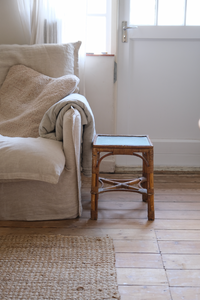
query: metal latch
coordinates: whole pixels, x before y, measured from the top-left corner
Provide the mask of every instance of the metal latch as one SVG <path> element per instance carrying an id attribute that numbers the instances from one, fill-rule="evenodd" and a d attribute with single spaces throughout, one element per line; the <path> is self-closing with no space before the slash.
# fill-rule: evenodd
<path id="1" fill-rule="evenodd" d="M 125 43 L 127 42 L 127 30 L 132 29 L 137 29 L 138 27 L 139 26 L 135 26 L 127 27 L 127 21 L 122 21 L 122 42 Z"/>

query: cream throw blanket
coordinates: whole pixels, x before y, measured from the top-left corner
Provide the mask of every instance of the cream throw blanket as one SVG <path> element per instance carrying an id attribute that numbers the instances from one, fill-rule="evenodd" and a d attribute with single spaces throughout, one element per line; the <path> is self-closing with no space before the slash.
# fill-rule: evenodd
<path id="1" fill-rule="evenodd" d="M 48 138 L 55 140 L 62 141 L 63 137 L 63 118 L 66 111 L 72 107 L 73 107 L 79 111 L 81 116 L 81 121 L 83 128 L 83 136 L 82 157 L 82 161 L 81 165 L 82 167 L 82 171 L 85 176 L 91 176 L 92 168 L 92 144 L 94 137 L 96 133 L 95 128 L 95 123 L 94 116 L 91 109 L 89 104 L 85 97 L 79 94 L 71 94 L 66 97 L 50 107 L 43 117 L 39 127 L 39 133 L 41 137 Z"/>
<path id="2" fill-rule="evenodd" d="M 51 78 L 23 65 L 15 65 L 10 68 L 5 80 L 0 89 L 0 134 L 9 137 L 39 137 L 39 125 L 44 114 L 51 106 L 66 96 L 74 92 L 80 80 L 74 75 L 67 75 L 57 78 Z"/>

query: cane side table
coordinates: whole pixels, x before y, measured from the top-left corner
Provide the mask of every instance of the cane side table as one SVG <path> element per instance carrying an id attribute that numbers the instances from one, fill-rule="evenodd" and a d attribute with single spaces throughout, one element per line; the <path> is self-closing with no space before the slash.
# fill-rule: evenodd
<path id="1" fill-rule="evenodd" d="M 148 220 L 154 220 L 154 175 L 153 171 L 154 167 L 153 158 L 153 145 L 150 140 L 149 136 L 134 136 L 130 135 L 126 136 L 118 135 L 103 135 L 97 134 L 94 139 L 92 147 L 92 172 L 91 195 L 91 219 L 97 220 L 98 216 L 98 195 L 105 192 L 118 191 L 128 191 L 137 193 L 142 194 L 143 201 L 147 202 L 148 208 Z M 136 156 L 142 159 L 142 176 L 138 178 L 130 180 L 131 179 L 108 179 L 99 177 L 99 169 L 101 161 L 106 157 L 112 155 L 131 155 Z M 102 156 L 101 155 L 102 152 L 107 153 Z M 109 186 L 105 187 L 104 183 Z"/>

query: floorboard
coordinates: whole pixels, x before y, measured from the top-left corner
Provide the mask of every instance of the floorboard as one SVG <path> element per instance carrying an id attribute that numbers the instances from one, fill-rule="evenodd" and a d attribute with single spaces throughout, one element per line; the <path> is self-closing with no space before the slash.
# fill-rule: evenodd
<path id="1" fill-rule="evenodd" d="M 147 204 L 142 201 L 141 195 L 133 193 L 106 193 L 99 196 L 99 217 L 97 221 L 90 220 L 90 179 L 82 177 L 82 193 L 83 213 L 81 218 L 70 220 L 29 222 L 21 221 L 0 221 L 0 235 L 17 234 L 53 234 L 95 236 L 104 236 L 108 235 L 113 238 L 116 255 L 116 264 L 119 288 L 122 300 L 200 300 L 200 173 L 155 173 L 154 179 L 155 183 L 155 221 L 147 221 Z M 132 174 L 102 174 L 109 178 L 132 178 Z"/>
<path id="2" fill-rule="evenodd" d="M 173 300 L 183 300 L 181 299 L 188 300 L 199 300 L 200 298 L 200 288 L 182 287 L 171 287 L 170 290 L 172 297 Z M 123 299 L 125 300 L 125 298 Z"/>
<path id="3" fill-rule="evenodd" d="M 171 300 L 170 290 L 169 290 L 168 286 L 149 286 L 145 285 L 145 286 L 140 285 L 138 286 L 119 286 L 119 291 L 121 295 L 122 300 L 134 300 L 132 299 L 141 300 Z M 189 300 L 193 299 L 198 300 L 194 298 L 190 298 L 192 299 L 187 299 Z M 178 299 L 180 300 L 182 298 Z"/>
<path id="4" fill-rule="evenodd" d="M 177 254 L 162 254 L 163 264 L 166 270 L 177 270 L 175 269 L 182 270 L 200 270 L 200 254 L 198 255 L 184 255 L 179 253 Z"/>

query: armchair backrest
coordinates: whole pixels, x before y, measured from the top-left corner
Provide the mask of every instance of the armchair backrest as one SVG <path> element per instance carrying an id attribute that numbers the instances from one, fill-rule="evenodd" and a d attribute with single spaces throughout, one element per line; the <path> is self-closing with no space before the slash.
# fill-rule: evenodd
<path id="1" fill-rule="evenodd" d="M 82 42 L 75 42 L 77 43 L 59 44 L 47 44 L 25 45 L 0 45 L 0 88 L 4 80 L 10 67 L 14 65 L 21 64 L 33 69 L 36 71 L 48 76 L 55 78 L 70 74 L 79 77 L 79 73 L 78 52 Z M 78 93 L 78 90 L 74 91 Z"/>

